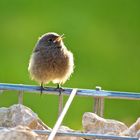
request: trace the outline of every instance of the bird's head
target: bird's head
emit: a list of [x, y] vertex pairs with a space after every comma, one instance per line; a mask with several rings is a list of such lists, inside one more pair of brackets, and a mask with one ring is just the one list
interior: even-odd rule
[[51, 32], [49, 33], [47, 33], [41, 36], [38, 41], [38, 45], [50, 47], [61, 47], [63, 44], [63, 36], [65, 35], [58, 35], [57, 33]]

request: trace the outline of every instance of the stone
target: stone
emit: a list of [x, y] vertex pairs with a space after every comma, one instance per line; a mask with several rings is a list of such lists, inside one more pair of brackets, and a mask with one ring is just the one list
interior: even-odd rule
[[135, 137], [139, 137], [140, 139], [140, 118], [138, 118], [136, 122], [133, 124], [126, 130], [122, 133], [122, 135], [127, 136]]
[[[48, 136], [44, 135], [40, 135], [32, 131], [29, 127], [23, 126], [15, 126], [17, 127], [9, 128], [0, 128], [0, 140], [47, 140]], [[56, 140], [84, 140], [84, 139], [77, 137], [61, 136], [57, 136], [53, 139]], [[75, 132], [75, 131], [65, 126], [61, 126], [59, 129], [59, 132]]]
[[29, 108], [23, 105], [19, 104], [15, 104], [8, 108], [4, 107], [0, 108], [0, 127], [15, 127], [19, 125], [26, 126], [32, 129], [39, 129], [43, 130], [45, 129], [52, 130], [40, 120], [36, 113], [35, 113]]
[[[40, 120], [36, 113], [35, 113], [29, 108], [23, 105], [19, 104], [15, 104], [8, 108], [3, 107], [1, 108], [0, 109], [0, 140], [5, 140], [3, 139], [10, 140], [47, 140], [48, 136], [46, 135], [41, 135], [34, 132], [31, 130], [51, 130], [49, 131], [53, 130], [50, 128]], [[53, 139], [56, 140], [85, 140], [83, 139], [78, 137], [62, 136], [57, 136]], [[70, 128], [65, 126], [61, 126], [58, 131], [61, 132], [77, 132], [74, 130], [70, 129]]]
[[[56, 136], [54, 140], [85, 140], [83, 138], [71, 136], [72, 137], [68, 136]], [[66, 126], [61, 126], [58, 131], [59, 132], [79, 132], [74, 130], [73, 130]]]
[[102, 118], [95, 114], [90, 112], [85, 112], [83, 116], [82, 123], [84, 130], [84, 132], [99, 134], [117, 135], [121, 135], [121, 133], [125, 130], [129, 128], [123, 123], [115, 120], [107, 119]]
[[18, 127], [10, 128], [0, 128], [0, 140], [46, 140], [42, 138], [35, 133], [31, 131], [32, 130], [25, 126], [16, 126]]
[[136, 137], [140, 138], [140, 130], [138, 130], [136, 134]]

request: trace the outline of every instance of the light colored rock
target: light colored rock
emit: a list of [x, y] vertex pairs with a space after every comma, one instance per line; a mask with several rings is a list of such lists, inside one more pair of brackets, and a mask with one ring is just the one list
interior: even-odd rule
[[138, 118], [136, 122], [133, 124], [126, 130], [122, 133], [122, 135], [134, 137], [139, 137], [140, 139], [140, 118]]
[[140, 130], [138, 130], [136, 134], [136, 137], [140, 138]]
[[87, 113], [84, 113], [82, 121], [83, 127], [85, 132], [91, 133], [102, 134], [120, 135], [121, 133], [122, 132], [127, 129], [129, 128], [123, 123], [115, 120], [107, 119], [102, 118], [95, 114], [90, 112], [85, 112]]
[[[0, 140], [47, 140], [47, 136], [43, 135], [39, 135], [35, 133], [32, 131], [30, 131], [34, 129], [41, 130], [45, 130], [43, 129], [51, 130], [51, 128], [50, 128], [46, 125], [38, 118], [37, 114], [33, 112], [30, 108], [26, 107], [25, 106], [20, 104], [15, 104], [17, 105], [12, 105], [11, 107], [7, 108], [4, 107], [0, 108]], [[56, 136], [54, 140], [85, 140], [83, 139], [78, 137], [60, 136]], [[59, 132], [75, 132], [75, 131], [65, 126], [61, 126], [59, 129]], [[6, 128], [1, 128], [4, 127]]]
[[19, 125], [26, 126], [32, 129], [51, 129], [46, 125], [38, 118], [37, 114], [33, 112], [30, 108], [26, 107], [23, 105], [19, 104], [15, 104], [15, 105], [10, 106], [12, 107], [6, 108], [4, 107], [0, 108], [0, 127], [14, 127]]
[[[83, 138], [80, 138], [80, 137], [70, 137], [70, 136], [56, 136], [54, 140], [84, 140]], [[59, 128], [59, 130], [58, 130], [59, 132], [76, 132], [75, 130], [73, 130], [66, 126], [62, 126]], [[78, 132], [78, 131], [77, 131]]]
[[10, 128], [1, 128], [0, 131], [0, 140], [44, 140], [35, 133], [30, 130], [32, 129], [28, 129], [30, 128], [23, 126], [25, 127], [21, 126], [16, 126], [18, 127]]
[[[39, 135], [34, 132], [29, 128], [25, 126], [17, 126], [13, 128], [0, 128], [0, 140], [47, 140], [48, 136], [43, 135]], [[53, 139], [56, 140], [84, 140], [84, 139], [77, 137], [61, 136], [57, 136]], [[75, 131], [65, 126], [61, 126], [59, 130], [59, 132], [75, 132]]]

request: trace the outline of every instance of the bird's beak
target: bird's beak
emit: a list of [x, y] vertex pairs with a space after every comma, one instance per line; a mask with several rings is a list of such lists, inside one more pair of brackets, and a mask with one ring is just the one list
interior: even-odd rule
[[60, 42], [64, 37], [63, 38], [64, 34], [63, 34], [59, 36], [54, 40], [54, 44], [56, 42]]

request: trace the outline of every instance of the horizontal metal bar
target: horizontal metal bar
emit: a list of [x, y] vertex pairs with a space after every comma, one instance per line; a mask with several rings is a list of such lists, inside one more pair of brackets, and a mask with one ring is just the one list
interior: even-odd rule
[[[105, 139], [120, 140], [139, 140], [139, 138], [135, 138], [122, 136], [109, 135], [105, 134], [101, 134], [87, 133], [73, 132], [57, 132], [56, 136], [67, 136], [80, 137], [88, 139], [94, 138], [99, 139]], [[46, 130], [33, 130], [35, 133], [45, 135], [49, 135], [51, 132], [52, 131]]]
[[[117, 98], [123, 99], [127, 99], [140, 100], [140, 93], [128, 92], [112, 91], [101, 90], [101, 91], [94, 90], [88, 89], [78, 89], [77, 91], [77, 95], [84, 96], [102, 97], [107, 98], [114, 98], [119, 99]], [[0, 90], [12, 90], [19, 91], [34, 92], [40, 93], [40, 86], [28, 85], [16, 84], [12, 84], [0, 83]], [[46, 87], [46, 89], [43, 89], [43, 93], [46, 94], [54, 94], [59, 95], [59, 93], [57, 89], [53, 87]], [[72, 90], [72, 88], [63, 88], [62, 94], [66, 95], [70, 95], [70, 94]]]

